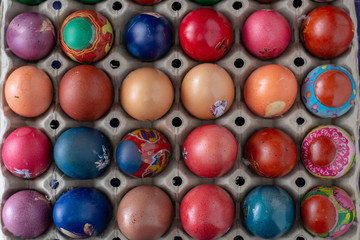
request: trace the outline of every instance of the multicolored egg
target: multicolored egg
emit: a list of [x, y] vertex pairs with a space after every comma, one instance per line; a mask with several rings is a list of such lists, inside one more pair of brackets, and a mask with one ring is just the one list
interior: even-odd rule
[[325, 179], [333, 179], [340, 178], [348, 172], [354, 164], [356, 151], [354, 141], [350, 135], [343, 129], [337, 126], [331, 125], [322, 125], [313, 129], [307, 134], [303, 141], [301, 150], [302, 154], [302, 160], [307, 170], [312, 174], [317, 177]]
[[350, 227], [355, 217], [355, 207], [351, 198], [345, 191], [338, 187], [332, 186], [319, 186], [309, 191], [304, 197], [301, 203], [301, 216], [305, 229], [315, 236], [325, 238], [334, 238], [343, 235]]
[[59, 35], [61, 48], [62, 48], [65, 54], [73, 60], [82, 63], [90, 63], [98, 61], [106, 56], [106, 55], [111, 49], [113, 42], [113, 29], [111, 24], [106, 17], [92, 10], [80, 10], [69, 15], [62, 24]]
[[35, 178], [42, 174], [47, 169], [51, 162], [51, 154], [52, 147], [51, 143], [48, 137], [43, 132], [38, 129], [31, 127], [22, 127], [13, 131], [6, 139], [3, 146], [2, 154], [2, 158], [5, 165], [8, 170], [15, 175], [22, 178]]
[[90, 179], [95, 178], [105, 171], [110, 162], [111, 152], [111, 145], [106, 136], [97, 130], [86, 127], [76, 127], [68, 130], [61, 134], [57, 140], [54, 147], [54, 157], [56, 164], [62, 172], [72, 178], [79, 179]]
[[321, 65], [312, 70], [305, 79], [302, 85], [301, 94], [302, 100], [308, 110], [315, 115], [324, 118], [333, 118], [341, 116], [348, 112], [354, 104], [356, 96], [356, 84], [351, 74], [343, 67], [336, 65]]
[[64, 193], [55, 203], [53, 211], [53, 219], [56, 226], [60, 232], [69, 237], [79, 239], [94, 237], [100, 235], [106, 228], [111, 218], [112, 212], [111, 204], [105, 195], [96, 189], [90, 188], [75, 188]]
[[170, 144], [164, 135], [158, 131], [153, 129], [139, 129], [127, 134], [121, 141], [116, 150], [116, 160], [118, 165], [123, 172], [134, 177], [142, 178], [154, 176], [162, 171], [166, 166], [171, 155]]

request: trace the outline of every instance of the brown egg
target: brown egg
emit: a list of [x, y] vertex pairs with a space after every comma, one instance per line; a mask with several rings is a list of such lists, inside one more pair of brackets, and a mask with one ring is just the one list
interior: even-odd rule
[[117, 221], [121, 232], [130, 240], [140, 240], [144, 239], [148, 240], [157, 239], [163, 235], [167, 231], [171, 224], [173, 216], [173, 206], [171, 201], [167, 194], [159, 188], [154, 186], [139, 186], [134, 188], [127, 193], [125, 195], [120, 202], [117, 213]]
[[59, 99], [61, 107], [66, 114], [75, 120], [84, 121], [93, 121], [103, 116], [110, 107], [113, 100], [113, 87], [111, 81], [103, 71], [93, 66], [87, 65], [80, 65], [69, 70], [63, 77], [60, 82], [58, 91], [59, 93]]
[[35, 117], [40, 115], [46, 111], [49, 107], [52, 101], [53, 95], [53, 88], [52, 83], [50, 79], [46, 73], [38, 68], [33, 66], [24, 66], [17, 69], [11, 73], [6, 82], [4, 91], [6, 101], [11, 109], [16, 113], [24, 117]]
[[123, 82], [120, 91], [120, 101], [125, 111], [131, 116], [136, 119], [145, 121], [158, 119], [165, 115], [169, 110], [173, 102], [174, 96], [174, 89], [170, 79], [162, 72], [154, 68], [139, 68], [130, 73]]
[[235, 92], [233, 80], [229, 74], [221, 67], [216, 64], [209, 63], [205, 63], [193, 67], [185, 76], [181, 86], [181, 100], [188, 112], [199, 119], [214, 119], [223, 115], [230, 107], [233, 101]]

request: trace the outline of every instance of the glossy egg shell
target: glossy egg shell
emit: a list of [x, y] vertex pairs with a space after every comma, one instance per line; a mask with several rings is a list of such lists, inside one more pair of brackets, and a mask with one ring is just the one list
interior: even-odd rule
[[166, 233], [172, 223], [173, 215], [173, 205], [168, 195], [161, 189], [155, 186], [138, 186], [127, 192], [121, 200], [117, 212], [117, 222], [120, 230], [129, 240], [141, 239], [154, 240], [159, 238]]
[[237, 141], [231, 132], [222, 126], [213, 124], [209, 124], [198, 127], [189, 133], [184, 142], [182, 155], [185, 163], [190, 170], [195, 174], [199, 176], [213, 178], [222, 176], [232, 168], [236, 161], [238, 152]]

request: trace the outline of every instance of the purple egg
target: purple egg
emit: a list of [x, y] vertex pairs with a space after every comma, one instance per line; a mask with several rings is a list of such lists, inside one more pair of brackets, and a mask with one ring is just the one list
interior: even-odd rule
[[55, 30], [53, 25], [49, 19], [45, 16], [34, 12], [25, 12], [15, 17], [10, 23], [7, 29], [6, 36], [6, 40], [9, 47], [12, 52], [19, 57], [25, 60], [32, 61], [38, 60], [44, 57], [49, 54], [53, 47], [55, 43]]
[[51, 214], [52, 212], [50, 204], [43, 194], [33, 190], [24, 190], [18, 192], [14, 194], [6, 201], [2, 211], [2, 216], [3, 222], [8, 231], [12, 233], [16, 236], [23, 238], [33, 238], [37, 237], [43, 233], [48, 227], [51, 221]]

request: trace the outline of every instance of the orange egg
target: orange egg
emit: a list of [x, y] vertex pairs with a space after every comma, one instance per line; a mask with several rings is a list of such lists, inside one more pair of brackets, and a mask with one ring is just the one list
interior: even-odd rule
[[298, 85], [294, 74], [286, 67], [275, 64], [269, 64], [261, 67], [252, 72], [245, 83], [244, 90], [244, 98], [247, 105], [252, 112], [261, 117], [270, 118], [276, 117], [283, 114], [290, 109], [294, 102], [296, 97]]
[[162, 72], [154, 68], [139, 68], [130, 73], [123, 82], [120, 91], [120, 100], [124, 109], [129, 115], [138, 120], [143, 120], [143, 121], [159, 119], [167, 113], [172, 105], [174, 97], [174, 89], [171, 80]]
[[187, 111], [194, 116], [200, 119], [214, 119], [223, 115], [230, 107], [234, 98], [235, 90], [233, 81], [230, 75], [221, 67], [216, 64], [209, 63], [205, 63], [196, 66], [189, 71], [184, 78], [181, 87], [181, 99]]
[[49, 107], [52, 101], [53, 95], [53, 88], [52, 83], [50, 79], [46, 73], [38, 68], [33, 66], [24, 66], [17, 69], [11, 73], [6, 82], [4, 88], [6, 101], [10, 108], [16, 113], [24, 117], [36, 117], [40, 115], [46, 111]]

